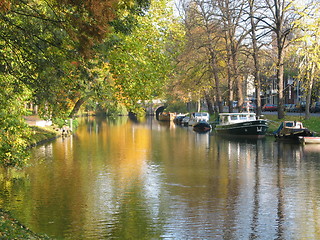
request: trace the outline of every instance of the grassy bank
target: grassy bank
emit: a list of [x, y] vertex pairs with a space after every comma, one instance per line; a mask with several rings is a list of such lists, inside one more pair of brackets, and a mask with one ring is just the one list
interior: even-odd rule
[[300, 121], [302, 122], [304, 127], [307, 127], [310, 131], [314, 132], [316, 136], [320, 136], [320, 117], [311, 117], [310, 119], [306, 120], [305, 120], [303, 116], [287, 116], [283, 119], [278, 120], [277, 115], [265, 115], [265, 118], [269, 120], [270, 120], [268, 132], [269, 133], [271, 134], [278, 129], [279, 125], [284, 121]]
[[0, 239], [36, 239], [34, 240], [50, 239], [49, 237], [45, 236], [41, 236], [34, 233], [29, 229], [10, 216], [10, 214], [2, 210], [0, 210]]
[[28, 145], [32, 147], [33, 146], [41, 144], [54, 139], [59, 136], [60, 133], [51, 126], [43, 127], [34, 126], [30, 126], [31, 130], [31, 136], [29, 140], [29, 144]]

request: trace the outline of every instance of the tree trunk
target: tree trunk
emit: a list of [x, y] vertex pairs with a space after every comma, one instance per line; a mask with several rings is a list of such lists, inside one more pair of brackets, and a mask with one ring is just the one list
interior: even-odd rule
[[76, 114], [77, 114], [80, 109], [80, 108], [82, 105], [89, 97], [83, 97], [81, 98], [76, 102], [74, 107], [70, 114], [69, 113], [69, 118], [74, 118]]
[[309, 81], [307, 92], [306, 100], [305, 117], [306, 121], [308, 119], [310, 119], [310, 110], [311, 100], [312, 90], [314, 82], [314, 73], [315, 65], [312, 63], [311, 69], [307, 72], [307, 78]]
[[[228, 101], [229, 112], [232, 113], [233, 111], [233, 106], [234, 94], [233, 83], [233, 79], [231, 75], [232, 71], [231, 70], [231, 64], [232, 64], [230, 51], [231, 50], [227, 49], [227, 68], [228, 86]], [[226, 43], [228, 42], [226, 38]], [[225, 45], [228, 46], [228, 44]]]
[[214, 114], [214, 108], [212, 102], [212, 101], [209, 94], [206, 94], [205, 97], [207, 104], [208, 108], [208, 112], [210, 115]]
[[196, 104], [197, 113], [198, 112], [202, 111], [201, 110], [201, 99], [199, 98]]
[[261, 115], [262, 108], [261, 103], [261, 94], [260, 96], [261, 90], [260, 69], [260, 68], [258, 56], [258, 49], [257, 44], [256, 29], [257, 25], [254, 21], [254, 9], [253, 11], [254, 4], [254, 0], [249, 0], [250, 12], [251, 29], [252, 39], [253, 51], [254, 71], [255, 82], [256, 98], [256, 112], [257, 116]]
[[215, 86], [215, 94], [216, 102], [218, 106], [218, 112], [223, 112], [223, 108], [222, 97], [220, 86], [220, 80], [217, 69], [217, 63], [215, 55], [212, 51], [211, 54], [211, 65], [214, 78]]
[[277, 73], [278, 91], [278, 119], [280, 119], [284, 118], [284, 53], [283, 46], [279, 46], [278, 44], [278, 54], [277, 69]]
[[232, 55], [232, 59], [233, 73], [234, 79], [233, 77], [236, 86], [237, 94], [238, 106], [239, 110], [242, 109], [244, 103], [243, 88], [242, 83], [242, 79], [239, 74], [238, 61], [238, 56], [237, 51], [234, 46], [231, 47]]

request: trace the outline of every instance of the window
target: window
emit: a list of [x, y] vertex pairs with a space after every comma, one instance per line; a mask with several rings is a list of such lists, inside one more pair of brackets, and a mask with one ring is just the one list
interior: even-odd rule
[[238, 116], [236, 115], [232, 116], [231, 115], [231, 120], [237, 120], [238, 118]]
[[286, 127], [293, 127], [293, 123], [291, 122], [287, 122], [286, 125]]

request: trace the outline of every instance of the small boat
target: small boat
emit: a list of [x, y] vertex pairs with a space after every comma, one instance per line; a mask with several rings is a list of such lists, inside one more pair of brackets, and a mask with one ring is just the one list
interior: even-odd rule
[[187, 127], [189, 124], [190, 117], [188, 116], [187, 116], [183, 118], [181, 122], [182, 125]]
[[311, 137], [306, 137], [300, 136], [299, 139], [300, 142], [304, 144], [320, 144], [320, 137], [315, 137], [309, 136]]
[[209, 113], [205, 112], [195, 112], [190, 115], [189, 123], [188, 121], [189, 126], [193, 126], [199, 122], [202, 121], [208, 122], [209, 120]]
[[161, 112], [158, 117], [158, 120], [161, 121], [173, 121], [176, 115], [175, 113], [167, 112]]
[[216, 134], [223, 135], [240, 137], [249, 138], [263, 138], [265, 135], [268, 128], [268, 124], [267, 120], [258, 118], [255, 113], [249, 112], [242, 113], [223, 113], [219, 114], [218, 122], [215, 127]]
[[197, 132], [204, 133], [210, 131], [212, 128], [210, 124], [206, 121], [201, 121], [197, 123], [193, 126], [193, 130]]
[[184, 114], [179, 114], [177, 115], [176, 115], [174, 119], [174, 123], [179, 124], [177, 125], [181, 125], [183, 123], [183, 119], [187, 116]]
[[309, 137], [313, 136], [313, 134], [309, 129], [304, 127], [302, 123], [303, 122], [295, 121], [286, 121], [282, 122], [278, 129], [274, 133], [275, 138], [278, 140], [283, 140], [300, 141], [299, 138], [302, 137]]

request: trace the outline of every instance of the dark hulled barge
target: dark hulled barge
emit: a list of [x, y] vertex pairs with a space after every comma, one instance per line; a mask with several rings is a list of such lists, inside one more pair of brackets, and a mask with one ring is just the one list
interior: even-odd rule
[[255, 113], [247, 112], [242, 113], [223, 113], [219, 114], [218, 124], [216, 125], [215, 130], [217, 134], [222, 135], [241, 137], [250, 138], [262, 138], [265, 136], [268, 126], [267, 120], [258, 118]]

